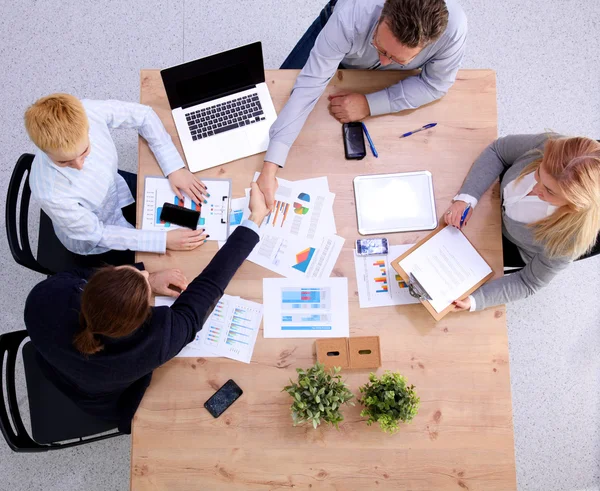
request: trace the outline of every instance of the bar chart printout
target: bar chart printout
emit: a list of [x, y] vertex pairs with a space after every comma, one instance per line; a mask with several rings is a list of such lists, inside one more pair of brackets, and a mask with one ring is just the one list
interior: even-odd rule
[[318, 280], [277, 279], [264, 279], [263, 288], [263, 295], [265, 299], [265, 337], [332, 337], [349, 336], [348, 316], [347, 278], [329, 278]]
[[[244, 362], [250, 363], [260, 325], [262, 320], [263, 306], [255, 302], [228, 295], [223, 295], [193, 341], [186, 346], [177, 356], [182, 357], [225, 357]], [[156, 297], [156, 306], [164, 305], [171, 306], [175, 300], [170, 297]]]

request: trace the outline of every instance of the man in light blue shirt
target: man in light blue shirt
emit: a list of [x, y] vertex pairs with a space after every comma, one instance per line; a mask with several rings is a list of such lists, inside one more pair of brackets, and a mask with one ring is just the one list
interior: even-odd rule
[[29, 181], [32, 194], [52, 221], [56, 235], [69, 251], [82, 255], [100, 254], [110, 251], [141, 251], [163, 253], [167, 250], [191, 250], [206, 242], [202, 230], [149, 231], [137, 229], [125, 219], [122, 210], [135, 202], [132, 191], [124, 176], [135, 184], [135, 176], [118, 170], [118, 155], [109, 129], [135, 129], [147, 142], [164, 174], [168, 177], [174, 192], [182, 198], [181, 191], [185, 192], [199, 204], [203, 202], [207, 191], [203, 183], [188, 170], [159, 118], [151, 108], [140, 104], [115, 101], [80, 100], [68, 94], [53, 94], [37, 101], [25, 113], [25, 123], [29, 136], [38, 148], [32, 166]]
[[361, 120], [369, 116], [375, 116], [416, 108], [442, 97], [453, 84], [464, 53], [467, 30], [466, 16], [456, 0], [331, 0], [283, 64], [281, 68], [302, 68], [288, 101], [270, 130], [270, 141], [262, 171], [257, 182], [271, 207], [277, 186], [276, 175], [277, 169], [284, 166], [290, 148], [300, 132], [308, 116], [338, 68], [410, 70], [420, 69], [419, 75], [409, 77], [390, 87], [370, 94], [344, 93], [330, 97], [330, 113], [341, 123]]

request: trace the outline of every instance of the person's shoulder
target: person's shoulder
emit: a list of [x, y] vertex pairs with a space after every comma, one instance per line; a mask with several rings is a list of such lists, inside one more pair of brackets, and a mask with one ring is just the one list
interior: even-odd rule
[[373, 18], [378, 19], [384, 4], [386, 0], [339, 0], [336, 5], [334, 11], [334, 15], [336, 15], [342, 20], [349, 21], [352, 25], [346, 27], [356, 28], [365, 22], [369, 22]]
[[454, 39], [462, 38], [466, 35], [468, 28], [468, 22], [466, 14], [463, 9], [458, 0], [445, 0], [448, 13], [448, 25], [444, 34], [447, 37]]
[[56, 171], [53, 167], [49, 158], [45, 153], [38, 149], [35, 154], [35, 156], [31, 166], [31, 170], [29, 178], [29, 186], [33, 197], [39, 201], [47, 201], [52, 199], [54, 191], [54, 187], [56, 176]]
[[63, 305], [70, 303], [71, 297], [80, 294], [85, 281], [72, 272], [62, 272], [53, 275], [39, 283], [33, 288], [26, 299], [25, 308], [25, 315], [26, 321], [33, 316], [53, 316], [49, 310], [51, 310], [56, 313], [56, 318], [60, 317], [59, 311]]

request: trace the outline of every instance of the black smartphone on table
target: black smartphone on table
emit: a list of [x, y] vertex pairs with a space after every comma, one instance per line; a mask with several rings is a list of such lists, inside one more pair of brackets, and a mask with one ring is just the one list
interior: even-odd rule
[[189, 228], [196, 231], [200, 216], [200, 212], [175, 205], [171, 203], [165, 202], [163, 205], [160, 216], [160, 221], [172, 223], [180, 226]]
[[361, 122], [353, 122], [349, 123], [345, 123], [342, 125], [344, 144], [345, 158], [349, 160], [362, 160], [366, 155], [366, 149], [363, 131], [363, 127]]
[[230, 379], [212, 396], [204, 403], [204, 406], [214, 418], [217, 418], [243, 394], [242, 390], [234, 381]]

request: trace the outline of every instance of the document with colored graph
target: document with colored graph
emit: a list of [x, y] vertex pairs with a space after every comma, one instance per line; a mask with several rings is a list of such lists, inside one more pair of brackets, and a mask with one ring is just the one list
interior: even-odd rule
[[144, 197], [144, 204], [142, 216], [142, 230], [173, 230], [179, 228], [177, 225], [159, 220], [164, 202], [174, 204], [189, 209], [200, 211], [199, 227], [206, 229], [206, 233], [210, 235], [209, 240], [226, 240], [229, 234], [229, 209], [231, 194], [231, 179], [204, 179], [205, 184], [210, 188], [210, 195], [205, 203], [200, 206], [196, 205], [188, 195], [183, 192], [183, 199], [178, 198], [172, 190], [168, 178], [147, 176], [145, 180]]
[[263, 283], [264, 315], [264, 338], [306, 338], [349, 337], [348, 284], [347, 278], [301, 279], [280, 278], [264, 278]]
[[355, 253], [355, 261], [356, 277], [360, 308], [378, 307], [418, 303], [420, 302], [410, 295], [406, 284], [393, 268], [390, 263], [390, 258], [397, 258], [414, 245], [413, 244], [395, 245], [389, 247], [389, 255], [374, 255], [360, 256]]
[[[256, 340], [262, 319], [263, 308], [261, 304], [225, 294], [217, 303], [214, 309], [193, 341], [183, 348], [177, 357], [225, 357], [246, 363], [250, 363]], [[170, 306], [174, 303], [175, 299], [171, 297], [156, 297], [155, 306]]]

